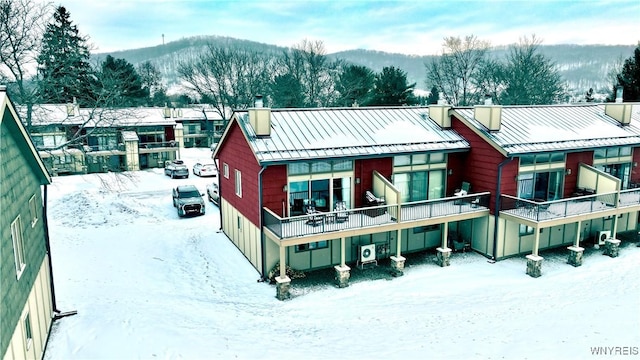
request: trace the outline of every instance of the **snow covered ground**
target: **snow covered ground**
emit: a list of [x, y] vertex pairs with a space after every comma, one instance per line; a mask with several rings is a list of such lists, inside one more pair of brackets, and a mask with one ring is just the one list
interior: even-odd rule
[[[640, 345], [640, 250], [635, 243], [624, 243], [617, 259], [601, 255], [603, 250], [587, 249], [583, 267], [574, 268], [566, 263], [566, 252], [544, 253], [543, 276], [535, 279], [525, 275], [526, 262], [523, 256], [490, 264], [478, 253], [453, 254], [450, 267], [441, 268], [430, 262], [407, 265], [404, 277], [356, 282], [341, 290], [330, 285], [295, 292], [296, 280], [292, 282], [295, 297], [288, 301], [277, 301], [275, 286], [257, 281], [260, 275], [220, 231], [219, 209], [208, 201], [206, 216], [180, 219], [171, 204], [171, 188], [179, 184], [193, 183], [203, 192], [211, 179], [194, 177], [173, 180], [163, 175], [161, 168], [118, 175], [110, 174], [55, 177], [49, 188], [49, 218], [57, 306], [60, 311], [78, 310], [78, 314], [54, 322], [45, 359], [360, 359], [588, 359], [595, 351], [619, 354], [607, 358], [636, 358]], [[196, 160], [210, 157], [209, 149], [187, 149], [182, 154], [189, 168]]]

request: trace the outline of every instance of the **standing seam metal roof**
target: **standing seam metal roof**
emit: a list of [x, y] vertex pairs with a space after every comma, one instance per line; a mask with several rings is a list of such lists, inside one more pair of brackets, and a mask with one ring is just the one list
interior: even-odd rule
[[461, 151], [469, 149], [469, 143], [453, 130], [440, 128], [428, 115], [428, 107], [393, 107], [387, 108], [364, 107], [354, 108], [271, 109], [271, 134], [267, 137], [256, 137], [254, 131], [248, 122], [248, 110], [237, 111], [236, 115], [247, 136], [255, 154], [260, 162], [276, 162], [325, 158], [361, 157], [435, 151]]
[[615, 119], [604, 114], [605, 104], [581, 104], [579, 105], [519, 106], [503, 106], [500, 130], [492, 132], [474, 118], [474, 108], [454, 108], [455, 112], [510, 155], [555, 151], [574, 151], [602, 147], [640, 145], [640, 112], [637, 105], [634, 107], [631, 124], [623, 126]]

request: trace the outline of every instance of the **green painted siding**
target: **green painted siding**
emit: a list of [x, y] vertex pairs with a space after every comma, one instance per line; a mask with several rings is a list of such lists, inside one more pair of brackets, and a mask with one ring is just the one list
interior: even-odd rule
[[[7, 350], [11, 335], [20, 318], [21, 312], [26, 302], [46, 253], [44, 222], [42, 212], [41, 180], [34, 172], [32, 166], [33, 161], [31, 152], [25, 151], [24, 141], [17, 127], [5, 117], [1, 123], [0, 132], [0, 282], [0, 354], [4, 354]], [[24, 254], [26, 266], [19, 280], [16, 277], [15, 264], [11, 234], [11, 224], [19, 214], [22, 221], [22, 231], [24, 246]], [[34, 194], [37, 206], [38, 220], [32, 228], [32, 220], [29, 207], [29, 200]], [[3, 115], [8, 116], [6, 111]]]

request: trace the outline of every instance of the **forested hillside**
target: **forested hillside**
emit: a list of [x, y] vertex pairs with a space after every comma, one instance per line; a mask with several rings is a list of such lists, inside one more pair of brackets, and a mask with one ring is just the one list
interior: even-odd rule
[[[611, 88], [613, 81], [610, 76], [612, 69], [617, 71], [622, 61], [631, 56], [636, 45], [540, 45], [540, 52], [555, 62], [570, 91], [578, 93], [582, 93], [591, 88], [597, 91], [606, 91]], [[135, 65], [147, 61], [152, 63], [160, 70], [168, 86], [178, 83], [176, 68], [180, 62], [190, 61], [195, 58], [210, 44], [251, 49], [262, 52], [281, 53], [284, 48], [273, 45], [219, 36], [199, 36], [184, 39], [153, 47], [134, 49], [109, 53], [94, 54], [94, 58], [100, 61], [107, 55], [125, 59]], [[327, 54], [331, 59], [340, 59], [359, 65], [364, 65], [379, 73], [384, 66], [394, 66], [406, 72], [408, 81], [416, 84], [416, 89], [430, 89], [431, 85], [426, 83], [425, 68], [424, 64], [435, 56], [418, 56], [359, 49]], [[499, 57], [505, 56], [508, 50], [506, 47], [494, 47], [491, 52], [492, 56]]]

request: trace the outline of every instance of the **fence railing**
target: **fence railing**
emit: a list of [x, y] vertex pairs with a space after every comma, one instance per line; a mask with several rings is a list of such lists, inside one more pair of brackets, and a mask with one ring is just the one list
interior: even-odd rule
[[504, 213], [535, 221], [543, 221], [572, 216], [588, 214], [607, 210], [618, 207], [627, 206], [640, 205], [640, 189], [621, 190], [618, 197], [618, 192], [589, 195], [542, 202], [505, 195], [501, 195], [500, 200], [500, 211]]
[[281, 239], [333, 232], [413, 221], [435, 217], [443, 217], [487, 210], [489, 205], [490, 193], [471, 194], [464, 196], [413, 202], [400, 205], [400, 213], [398, 213], [398, 204], [364, 207], [338, 211], [320, 212], [282, 218], [266, 208], [263, 211], [264, 226]]

